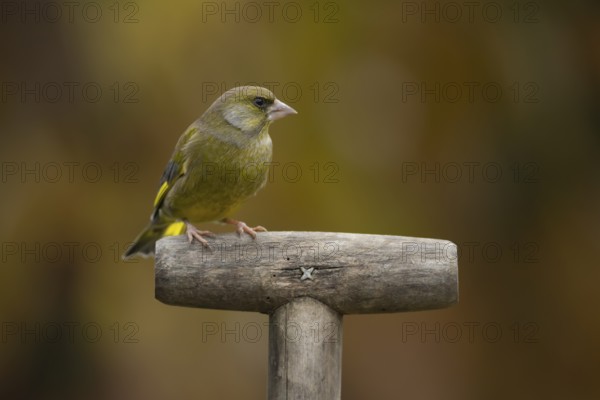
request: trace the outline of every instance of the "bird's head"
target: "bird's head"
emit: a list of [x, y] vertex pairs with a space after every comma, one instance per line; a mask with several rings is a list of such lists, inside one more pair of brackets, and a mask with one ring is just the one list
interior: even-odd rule
[[256, 86], [240, 86], [232, 89], [226, 92], [218, 99], [214, 102], [207, 112], [211, 115], [220, 117], [226, 123], [246, 133], [253, 134], [258, 134], [263, 128], [267, 126], [273, 121], [289, 115], [297, 113], [294, 109], [277, 99], [272, 92], [265, 88]]

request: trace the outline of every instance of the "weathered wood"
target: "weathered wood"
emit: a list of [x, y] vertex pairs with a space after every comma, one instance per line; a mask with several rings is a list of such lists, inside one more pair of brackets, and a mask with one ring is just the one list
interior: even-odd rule
[[156, 298], [164, 303], [183, 306], [263, 312], [270, 314], [269, 342], [269, 399], [340, 399], [341, 389], [342, 314], [411, 311], [446, 307], [458, 301], [457, 246], [448, 241], [394, 236], [315, 232], [264, 232], [254, 241], [246, 236], [239, 238], [234, 234], [221, 235], [210, 241], [211, 251], [196, 243], [190, 245], [183, 236], [164, 238], [157, 242], [155, 265]]
[[203, 308], [224, 309], [270, 313], [297, 297], [312, 297], [341, 314], [396, 312], [443, 308], [458, 302], [457, 246], [446, 240], [429, 239], [395, 236], [316, 232], [263, 232], [254, 241], [245, 235], [240, 238], [234, 234], [223, 234], [209, 241], [212, 250], [208, 251], [197, 243], [189, 244], [184, 236], [162, 238], [157, 244], [155, 265], [156, 299], [168, 304]]
[[309, 297], [300, 297], [277, 309], [270, 316], [269, 341], [269, 372], [268, 395], [269, 400], [290, 399], [340, 399], [341, 389], [342, 319], [342, 315], [323, 304]]

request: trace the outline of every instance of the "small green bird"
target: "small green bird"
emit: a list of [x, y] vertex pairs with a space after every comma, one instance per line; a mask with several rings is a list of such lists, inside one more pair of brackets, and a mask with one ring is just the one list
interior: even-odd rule
[[262, 226], [251, 228], [243, 222], [231, 219], [230, 216], [249, 196], [253, 195], [265, 185], [268, 175], [268, 166], [272, 159], [272, 141], [267, 130], [272, 122], [288, 115], [297, 113], [294, 109], [275, 98], [272, 92], [262, 87], [244, 86], [228, 90], [208, 108], [205, 113], [188, 127], [176, 144], [174, 152], [163, 173], [149, 224], [125, 253], [124, 258], [137, 254], [149, 255], [154, 253], [155, 242], [163, 236], [178, 235], [186, 231], [190, 244], [195, 239], [203, 245], [209, 247], [205, 236], [214, 236], [211, 232], [198, 230], [192, 223], [218, 221], [235, 225], [239, 235], [246, 233], [255, 238], [256, 232], [267, 231]]

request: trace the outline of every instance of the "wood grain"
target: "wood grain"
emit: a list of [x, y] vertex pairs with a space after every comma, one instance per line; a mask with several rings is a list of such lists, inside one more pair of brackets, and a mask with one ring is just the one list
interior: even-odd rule
[[302, 297], [293, 300], [275, 311], [270, 317], [269, 339], [268, 396], [269, 400], [290, 399], [340, 399], [341, 393], [342, 321], [342, 316], [324, 304], [308, 297]]
[[[380, 313], [434, 309], [450, 306], [458, 301], [458, 274], [456, 245], [445, 240], [379, 235], [319, 232], [263, 232], [254, 240], [247, 236], [238, 237], [234, 234], [224, 234], [210, 240], [211, 252], [197, 243], [189, 244], [184, 236], [162, 238], [156, 245], [155, 276], [156, 299], [167, 304], [192, 307], [262, 312], [270, 314], [293, 299], [301, 297], [310, 297], [328, 306], [340, 314]], [[310, 278], [302, 280], [302, 269], [309, 270], [314, 268]]]

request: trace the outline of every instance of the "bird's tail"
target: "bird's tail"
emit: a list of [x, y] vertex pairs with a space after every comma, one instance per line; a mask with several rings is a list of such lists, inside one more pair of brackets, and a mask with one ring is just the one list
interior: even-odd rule
[[151, 222], [138, 236], [133, 243], [123, 255], [123, 259], [126, 259], [138, 254], [145, 257], [153, 255], [155, 251], [155, 245], [156, 241], [165, 236], [176, 236], [184, 233], [186, 229], [185, 223], [180, 221], [168, 223]]

